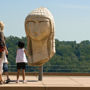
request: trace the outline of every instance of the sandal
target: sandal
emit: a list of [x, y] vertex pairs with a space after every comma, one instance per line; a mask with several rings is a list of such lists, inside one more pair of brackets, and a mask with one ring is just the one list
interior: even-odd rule
[[0, 81], [0, 85], [4, 84], [3, 83], [3, 81]]
[[7, 84], [12, 80], [9, 79], [8, 78], [5, 82], [5, 84]]

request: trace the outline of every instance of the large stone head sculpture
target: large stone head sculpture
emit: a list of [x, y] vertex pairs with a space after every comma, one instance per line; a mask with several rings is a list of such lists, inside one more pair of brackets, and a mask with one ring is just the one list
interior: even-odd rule
[[54, 32], [54, 19], [52, 15], [48, 9], [46, 8], [38, 8], [34, 10], [26, 17], [25, 22], [25, 30], [27, 38], [27, 49], [28, 59], [29, 65], [38, 66], [42, 65], [49, 60], [50, 60], [50, 58], [54, 55], [55, 51], [55, 47]]

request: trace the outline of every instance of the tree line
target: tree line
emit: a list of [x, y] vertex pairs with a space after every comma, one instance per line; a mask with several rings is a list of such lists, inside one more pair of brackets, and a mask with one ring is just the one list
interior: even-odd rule
[[[90, 72], [90, 41], [88, 40], [83, 41], [79, 43], [76, 43], [76, 41], [59, 41], [57, 38], [55, 41], [56, 52], [54, 56], [52, 57], [50, 61], [45, 64], [44, 64], [43, 68], [44, 66], [44, 72], [78, 72], [83, 73], [81, 72], [88, 73]], [[16, 69], [15, 70], [16, 65], [15, 61], [16, 57], [16, 51], [18, 47], [17, 46], [17, 42], [20, 41], [24, 41], [25, 43], [25, 47], [26, 49], [27, 41], [26, 37], [18, 38], [20, 37], [8, 36], [10, 37], [6, 37], [6, 44], [9, 52], [8, 57], [8, 58], [10, 69], [9, 71], [15, 71]], [[32, 72], [35, 70], [37, 71], [37, 68], [35, 67], [28, 67], [28, 66], [27, 64], [27, 68], [26, 68], [29, 73], [29, 71]], [[13, 68], [14, 66], [14, 70]]]

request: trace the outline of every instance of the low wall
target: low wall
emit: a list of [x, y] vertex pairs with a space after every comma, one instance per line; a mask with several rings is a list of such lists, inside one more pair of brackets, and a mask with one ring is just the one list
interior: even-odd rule
[[[44, 72], [43, 75], [48, 76], [90, 76], [90, 73], [48, 73]], [[27, 75], [35, 76], [33, 75], [37, 76], [38, 74], [38, 72], [30, 73], [31, 72], [26, 72], [26, 76]], [[16, 75], [18, 73], [16, 72], [9, 72], [9, 75]]]
[[0, 90], [21, 90], [19, 89], [24, 90], [90, 90], [90, 87], [0, 87]]

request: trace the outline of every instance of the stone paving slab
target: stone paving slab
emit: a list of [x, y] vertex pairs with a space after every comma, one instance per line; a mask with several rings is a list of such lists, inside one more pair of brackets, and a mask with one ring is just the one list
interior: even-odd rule
[[[26, 76], [26, 81], [28, 82], [24, 83], [22, 81], [22, 76], [20, 76], [20, 82], [18, 83], [14, 82], [16, 81], [16, 76], [10, 76], [10, 79], [13, 81], [8, 84], [6, 84], [0, 85], [0, 87], [10, 86], [8, 87], [19, 86], [23, 86], [21, 87], [30, 86], [30, 87], [33, 86], [45, 87], [49, 86], [52, 87], [50, 86], [55, 87], [90, 87], [90, 77], [88, 76], [43, 76], [43, 80], [42, 81], [38, 81], [38, 76]], [[4, 81], [6, 78], [4, 75], [3, 77]]]
[[[43, 81], [38, 81], [38, 76], [26, 76], [26, 78], [27, 82], [25, 83], [22, 82], [22, 76], [20, 76], [20, 83], [19, 83], [14, 82], [16, 81], [16, 76], [10, 76], [10, 78], [13, 82], [8, 83], [10, 84], [6, 84], [0, 85], [0, 88], [2, 88], [2, 90], [4, 89], [5, 90], [5, 87], [10, 89], [11, 88], [15, 87], [14, 88], [14, 90], [17, 90], [15, 88], [19, 87], [18, 90], [19, 90], [20, 86], [22, 88], [26, 88], [24, 87], [28, 88], [24, 90], [28, 90], [29, 87], [30, 90], [34, 90], [36, 88], [39, 90], [72, 90], [71, 88], [73, 88], [73, 90], [85, 90], [90, 90], [90, 76], [43, 76]], [[4, 75], [3, 77], [4, 81], [6, 78]], [[30, 89], [31, 88], [33, 89]], [[55, 89], [56, 88], [58, 89]], [[63, 89], [60, 89], [61, 88]]]

